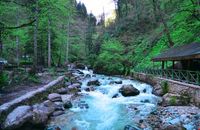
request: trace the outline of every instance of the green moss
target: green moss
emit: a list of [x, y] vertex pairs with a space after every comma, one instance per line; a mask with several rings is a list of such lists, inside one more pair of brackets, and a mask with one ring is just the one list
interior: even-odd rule
[[161, 84], [161, 86], [163, 94], [165, 94], [169, 92], [169, 85], [167, 81], [162, 81]]
[[182, 105], [186, 105], [190, 104], [191, 97], [189, 93], [187, 92], [182, 92], [180, 95], [180, 101]]
[[171, 106], [176, 105], [177, 101], [177, 97], [173, 96], [171, 97], [170, 98], [170, 102], [169, 100], [170, 105], [173, 105]]

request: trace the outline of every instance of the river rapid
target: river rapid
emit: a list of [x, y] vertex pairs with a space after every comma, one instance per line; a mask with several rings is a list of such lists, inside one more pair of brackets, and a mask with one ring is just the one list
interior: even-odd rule
[[[81, 92], [78, 94], [81, 95], [78, 99], [73, 102], [73, 107], [69, 110], [66, 111], [64, 115], [57, 117], [51, 120], [49, 124], [48, 130], [50, 130], [57, 125], [62, 130], [122, 130], [126, 129], [129, 130], [136, 129], [140, 130], [141, 127], [144, 127], [145, 130], [149, 130], [151, 129], [149, 125], [142, 121], [152, 112], [156, 110], [157, 104], [160, 100], [160, 98], [152, 94], [152, 86], [133, 80], [125, 79], [116, 77], [112, 77], [103, 75], [96, 75], [88, 78], [84, 78], [82, 81]], [[140, 91], [140, 95], [134, 96], [124, 97], [119, 93], [119, 89], [124, 85], [129, 85], [127, 84], [131, 84]], [[86, 92], [85, 89], [89, 80], [96, 78], [100, 82], [100, 86], [94, 86], [95, 90], [94, 91]], [[109, 84], [113, 81], [122, 81], [122, 84]], [[90, 73], [84, 70], [84, 74], [90, 74]], [[116, 98], [112, 98], [115, 94]]]

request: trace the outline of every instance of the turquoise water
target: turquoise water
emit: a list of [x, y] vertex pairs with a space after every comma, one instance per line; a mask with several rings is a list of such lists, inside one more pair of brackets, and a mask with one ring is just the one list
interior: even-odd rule
[[[97, 75], [96, 78], [101, 82], [101, 86], [96, 87], [95, 91], [89, 92], [84, 91], [84, 89], [89, 79], [82, 80], [82, 92], [80, 92], [81, 96], [80, 100], [75, 101], [72, 108], [70, 110], [66, 110], [66, 114], [55, 118], [49, 124], [49, 130], [53, 127], [57, 126], [61, 128], [61, 130], [119, 130], [123, 130], [126, 125], [130, 125], [136, 128], [139, 126], [139, 120], [143, 119], [150, 113], [155, 110], [158, 102], [159, 98], [152, 94], [152, 87], [149, 85], [132, 80], [122, 79], [115, 77], [110, 77], [101, 75]], [[122, 84], [114, 84], [110, 85], [109, 83], [114, 80], [122, 80], [124, 84], [131, 84], [141, 92], [138, 96], [124, 97], [118, 92]], [[111, 98], [118, 93], [119, 97], [115, 98]], [[147, 125], [145, 130], [152, 129]], [[145, 89], [147, 91], [142, 91]]]

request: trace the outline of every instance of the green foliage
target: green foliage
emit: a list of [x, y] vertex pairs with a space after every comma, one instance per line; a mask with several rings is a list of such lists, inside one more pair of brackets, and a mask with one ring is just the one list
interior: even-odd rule
[[171, 106], [176, 105], [177, 101], [177, 97], [176, 96], [172, 96], [171, 98], [170, 96], [170, 102], [169, 100], [170, 105], [173, 105]]
[[123, 56], [121, 54], [124, 49], [123, 45], [117, 40], [115, 39], [108, 39], [110, 40], [105, 40], [102, 46], [100, 55], [97, 57], [97, 61], [95, 63], [94, 67], [98, 72], [102, 72], [108, 74], [117, 74], [122, 73], [123, 69], [123, 66], [121, 62], [123, 58]]
[[28, 80], [31, 82], [36, 83], [40, 83], [41, 82], [37, 76], [35, 75], [29, 75]]
[[165, 94], [169, 92], [169, 85], [167, 81], [162, 81], [161, 84], [161, 86], [163, 94]]
[[8, 79], [8, 74], [5, 72], [0, 72], [0, 90], [4, 88], [4, 87], [8, 85], [9, 77]]
[[184, 92], [182, 92], [180, 96], [180, 101], [182, 105], [188, 105], [190, 102], [191, 98], [190, 94], [186, 91]]

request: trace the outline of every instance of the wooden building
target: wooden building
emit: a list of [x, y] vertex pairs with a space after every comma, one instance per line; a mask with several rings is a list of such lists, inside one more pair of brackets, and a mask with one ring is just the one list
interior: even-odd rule
[[[200, 43], [192, 43], [190, 44], [189, 44], [177, 47], [174, 47], [164, 52], [157, 56], [152, 59], [153, 62], [162, 62], [162, 69], [172, 69], [183, 70], [187, 70], [200, 71]], [[169, 66], [168, 67], [168, 63], [171, 62], [171, 65]]]

